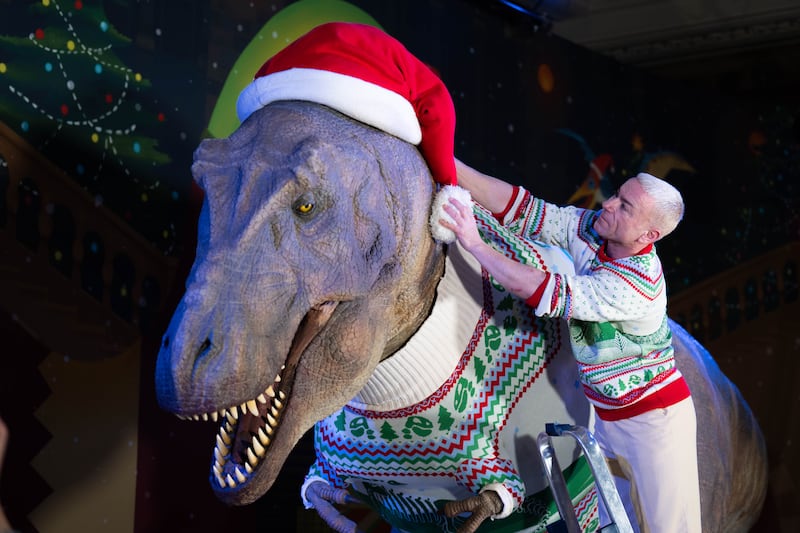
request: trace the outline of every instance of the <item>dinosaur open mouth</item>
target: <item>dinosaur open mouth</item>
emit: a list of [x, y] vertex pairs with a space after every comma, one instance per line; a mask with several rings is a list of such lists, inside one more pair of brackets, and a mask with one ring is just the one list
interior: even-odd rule
[[255, 398], [233, 406], [216, 411], [182, 418], [219, 421], [220, 425], [215, 444], [211, 474], [220, 489], [234, 489], [246, 483], [266, 457], [268, 449], [275, 438], [280, 426], [281, 417], [288, 404], [298, 364], [305, 349], [327, 323], [339, 303], [335, 301], [327, 301], [312, 308], [303, 319], [295, 335], [286, 360], [280, 371], [262, 393]]

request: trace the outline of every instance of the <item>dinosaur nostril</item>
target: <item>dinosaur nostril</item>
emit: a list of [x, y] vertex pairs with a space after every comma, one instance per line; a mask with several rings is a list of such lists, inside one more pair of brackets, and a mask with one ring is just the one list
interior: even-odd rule
[[169, 337], [167, 336], [165, 336], [162, 343], [162, 348], [166, 349], [167, 348], [169, 347], [170, 341]]
[[198, 352], [198, 355], [201, 355], [208, 350], [211, 346], [211, 342], [209, 338], [206, 338], [201, 345]]

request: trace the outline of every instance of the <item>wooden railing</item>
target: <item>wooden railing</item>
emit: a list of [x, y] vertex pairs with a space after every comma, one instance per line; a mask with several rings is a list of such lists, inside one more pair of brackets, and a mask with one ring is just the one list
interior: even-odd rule
[[[110, 320], [119, 320], [139, 331], [154, 325], [155, 319], [163, 311], [176, 269], [176, 260], [164, 255], [107, 208], [95, 205], [93, 198], [63, 171], [38, 153], [8, 126], [0, 121], [0, 239], [3, 245], [1, 265], [6, 278], [2, 285], [4, 299], [17, 299], [0, 303], [16, 316], [18, 309], [32, 308], [26, 321], [38, 321], [28, 299], [41, 298], [40, 306], [61, 301], [61, 308], [78, 305], [78, 312], [85, 311], [88, 305], [100, 305]], [[48, 317], [52, 325], [56, 317]]]
[[701, 343], [718, 339], [742, 327], [751, 321], [775, 311], [781, 306], [798, 301], [798, 267], [800, 263], [800, 242], [791, 242], [783, 246], [698, 283], [669, 298], [668, 310], [671, 317], [683, 326]]

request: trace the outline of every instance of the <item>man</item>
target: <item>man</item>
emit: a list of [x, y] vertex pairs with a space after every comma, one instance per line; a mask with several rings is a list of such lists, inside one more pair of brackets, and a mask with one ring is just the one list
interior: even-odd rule
[[684, 205], [680, 193], [667, 182], [645, 173], [627, 180], [615, 195], [604, 202], [600, 211], [557, 206], [533, 197], [529, 192], [482, 173], [456, 160], [458, 184], [470, 191], [472, 198], [494, 213], [501, 222], [526, 238], [560, 246], [569, 252], [575, 264], [575, 275], [550, 273], [509, 259], [482, 241], [469, 206], [452, 199], [443, 208], [453, 221], [439, 220], [502, 286], [531, 305], [538, 316], [567, 318], [572, 345], [584, 391], [596, 414], [594, 434], [610, 465], [622, 497], [629, 491], [634, 510], [631, 523], [642, 532], [701, 532], [696, 443], [696, 417], [690, 391], [675, 363], [666, 311], [666, 288], [662, 268], [653, 244], [671, 232], [683, 216]]

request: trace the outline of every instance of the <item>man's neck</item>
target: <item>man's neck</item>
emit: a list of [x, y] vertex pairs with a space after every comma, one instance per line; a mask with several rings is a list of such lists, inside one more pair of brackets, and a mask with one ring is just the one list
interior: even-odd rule
[[606, 241], [602, 249], [601, 249], [604, 255], [611, 259], [621, 259], [650, 252], [652, 248], [652, 243], [648, 244], [640, 248], [640, 244], [636, 243], [629, 245], [613, 241]]

